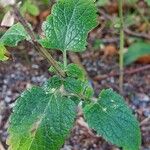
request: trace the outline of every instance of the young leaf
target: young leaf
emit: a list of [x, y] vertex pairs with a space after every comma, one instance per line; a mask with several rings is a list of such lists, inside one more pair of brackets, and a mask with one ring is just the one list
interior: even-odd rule
[[8, 58], [6, 55], [7, 50], [6, 49], [4, 46], [5, 45], [0, 44], [0, 61], [4, 61], [9, 59]]
[[141, 142], [141, 138], [139, 126], [137, 121], [134, 116], [133, 116], [131, 111], [125, 103], [123, 98], [112, 90], [108, 89], [109, 90], [103, 90], [100, 95], [98, 101], [95, 103], [90, 104], [84, 107], [84, 114], [85, 118], [89, 125], [94, 130], [108, 141], [120, 147], [123, 147], [124, 150], [139, 150], [139, 149]]
[[128, 49], [128, 51], [129, 52], [125, 53], [124, 58], [124, 64], [127, 65], [128, 65], [135, 61], [142, 56], [146, 55], [150, 55], [150, 43], [146, 43], [138, 42], [140, 43], [135, 43], [131, 45]]
[[39, 15], [40, 11], [38, 7], [39, 6], [37, 6], [30, 1], [25, 1], [27, 2], [24, 2], [23, 6], [21, 8], [21, 12], [22, 14], [26, 13], [26, 12], [30, 14], [30, 15], [37, 16]]
[[18, 42], [22, 41], [23, 40], [28, 39], [29, 37], [23, 26], [19, 23], [16, 24], [12, 26], [12, 27], [8, 29], [6, 33], [1, 37], [0, 42], [1, 43], [2, 43], [6, 46], [13, 46], [11, 47], [17, 46]]
[[14, 150], [47, 150], [45, 149], [54, 150], [59, 150], [63, 144], [70, 131], [73, 126], [75, 117], [76, 117], [76, 105], [72, 100], [67, 97], [61, 95], [57, 92], [53, 93], [46, 93], [42, 88], [38, 87], [34, 87], [24, 92], [18, 100], [10, 119], [10, 125], [8, 130], [9, 134], [8, 145], [9, 143], [9, 149]]
[[39, 8], [35, 5], [31, 3], [30, 2], [27, 6], [27, 12], [32, 15], [34, 16], [38, 16], [40, 12]]
[[82, 93], [84, 89], [83, 85], [84, 85], [81, 81], [70, 77], [67, 77], [64, 82], [64, 87], [66, 91], [70, 93], [81, 94]]
[[47, 48], [60, 49], [58, 50], [64, 51], [68, 50], [73, 51], [81, 51], [85, 50], [86, 43], [86, 39], [89, 31], [93, 29], [93, 28], [97, 26], [97, 21], [96, 8], [93, 0], [60, 0], [53, 6], [51, 15], [47, 18], [47, 20], [43, 25], [43, 30], [45, 34], [46, 38], [40, 41], [41, 45], [42, 45]]
[[89, 84], [85, 89], [84, 93], [85, 97], [89, 98], [93, 97], [94, 93], [94, 90], [93, 89]]
[[67, 92], [75, 94], [83, 94], [85, 99], [89, 99], [89, 98], [93, 97], [94, 93], [93, 89], [89, 83], [89, 82], [85, 80], [86, 81], [79, 80], [81, 79], [76, 79], [72, 77], [67, 77], [64, 81], [64, 87]]
[[62, 79], [58, 76], [56, 75], [47, 80], [45, 84], [44, 83], [43, 88], [47, 91], [51, 91], [52, 89], [56, 89], [60, 88], [62, 84]]
[[85, 79], [85, 75], [84, 70], [77, 65], [75, 64], [69, 64], [67, 67], [67, 69], [66, 74], [70, 77], [78, 79], [83, 80]]

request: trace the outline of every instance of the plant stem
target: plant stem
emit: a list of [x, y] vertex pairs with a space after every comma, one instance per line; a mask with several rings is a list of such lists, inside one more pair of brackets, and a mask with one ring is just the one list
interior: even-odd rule
[[119, 14], [121, 26], [120, 27], [120, 45], [119, 58], [120, 56], [119, 61], [120, 71], [119, 82], [120, 92], [123, 93], [123, 87], [124, 73], [124, 60], [123, 62], [124, 54], [124, 26], [123, 11], [123, 0], [118, 0], [119, 6]]
[[67, 67], [67, 51], [65, 51], [67, 50], [63, 51], [63, 57], [64, 69], [68, 68]]
[[20, 12], [17, 7], [18, 6], [14, 5], [12, 7], [16, 16], [16, 17], [18, 20], [24, 27], [27, 32], [31, 38], [32, 43], [35, 49], [41, 53], [47, 60], [55, 69], [60, 76], [65, 77], [65, 73], [64, 72], [53, 58], [52, 56], [45, 48], [41, 47], [41, 46], [37, 41], [35, 36], [34, 33], [29, 26], [27, 21], [24, 19], [20, 13]]

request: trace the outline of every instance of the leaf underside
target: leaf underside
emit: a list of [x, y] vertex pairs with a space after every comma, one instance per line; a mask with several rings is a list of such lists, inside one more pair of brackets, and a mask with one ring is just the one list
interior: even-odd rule
[[10, 150], [59, 150], [64, 143], [65, 140], [69, 133], [69, 132], [73, 126], [75, 117], [76, 117], [76, 106], [74, 102], [67, 97], [63, 96], [56, 92], [55, 94], [53, 93], [49, 93], [45, 92], [42, 88], [38, 87], [34, 87], [24, 92], [18, 100], [10, 119], [10, 125], [8, 130], [9, 134], [8, 142]]
[[139, 149], [141, 142], [141, 138], [140, 131], [138, 123], [132, 113], [128, 107], [125, 103], [123, 98], [112, 90], [110, 89], [108, 90], [103, 90], [100, 95], [99, 99], [96, 103], [87, 105], [84, 109], [84, 112], [85, 118], [89, 125], [94, 130], [108, 141], [120, 147], [123, 147], [124, 150], [139, 150]]
[[85, 50], [86, 43], [86, 39], [89, 31], [93, 29], [93, 28], [97, 26], [97, 21], [96, 8], [94, 3], [93, 0], [60, 0], [53, 6], [51, 15], [47, 18], [46, 22], [43, 25], [43, 30], [45, 34], [46, 38], [41, 40], [40, 42], [44, 47], [49, 48], [58, 49], [62, 51], [70, 50], [71, 51], [81, 51]]

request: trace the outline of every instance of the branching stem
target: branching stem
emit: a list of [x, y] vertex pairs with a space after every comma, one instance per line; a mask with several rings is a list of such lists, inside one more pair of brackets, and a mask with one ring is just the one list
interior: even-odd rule
[[42, 54], [44, 58], [46, 58], [48, 62], [52, 65], [60, 76], [65, 77], [65, 73], [64, 72], [53, 58], [52, 56], [45, 48], [41, 47], [41, 46], [37, 41], [35, 36], [34, 33], [29, 26], [27, 21], [24, 19], [20, 13], [20, 12], [17, 7], [18, 6], [14, 5], [12, 7], [16, 16], [17, 20], [22, 24], [27, 32], [31, 38], [32, 43], [35, 49], [36, 50]]

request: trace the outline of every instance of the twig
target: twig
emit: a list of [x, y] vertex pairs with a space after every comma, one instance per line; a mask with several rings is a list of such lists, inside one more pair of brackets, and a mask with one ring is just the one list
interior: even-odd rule
[[[135, 69], [129, 70], [124, 71], [125, 76], [126, 75], [129, 75], [140, 72], [145, 70], [150, 69], [150, 65], [145, 65], [147, 66], [143, 66]], [[95, 77], [94, 76], [94, 80], [99, 81], [104, 80], [111, 77], [119, 76], [120, 74], [115, 72], [111, 72], [111, 73], [103, 75], [99, 75]]]
[[118, 43], [119, 42], [119, 38], [115, 37], [114, 38], [110, 38], [106, 39], [108, 38], [102, 39], [101, 40], [102, 42], [107, 44], [112, 43]]
[[131, 29], [125, 28], [124, 30], [126, 34], [140, 38], [149, 39], [150, 39], [150, 35], [143, 33], [139, 33], [129, 30]]
[[51, 55], [45, 48], [41, 47], [39, 43], [38, 43], [34, 34], [34, 33], [29, 26], [27, 21], [23, 18], [18, 9], [16, 5], [13, 5], [12, 7], [16, 16], [17, 20], [22, 24], [29, 35], [31, 37], [32, 43], [35, 49], [43, 55], [47, 60], [55, 69], [60, 76], [65, 77], [65, 73], [64, 72], [59, 66], [56, 61], [55, 61]]
[[148, 122], [150, 121], [150, 116], [149, 116], [146, 118], [142, 121], [141, 120], [140, 126], [142, 126]]

